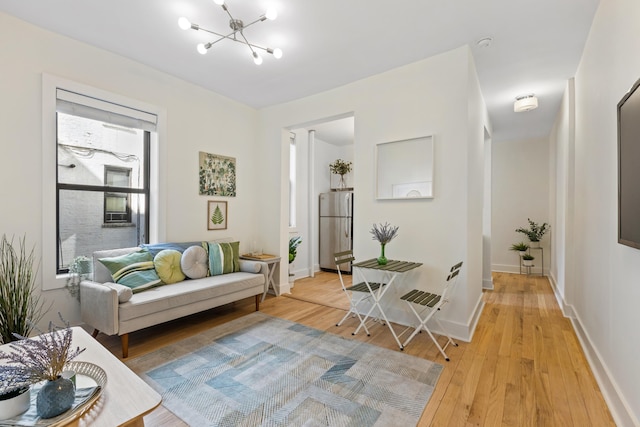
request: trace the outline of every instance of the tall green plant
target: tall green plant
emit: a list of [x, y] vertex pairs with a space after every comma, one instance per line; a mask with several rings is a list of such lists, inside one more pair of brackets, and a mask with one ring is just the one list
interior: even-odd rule
[[34, 248], [27, 252], [24, 237], [19, 240], [19, 245], [16, 249], [12, 238], [10, 242], [4, 234], [0, 243], [0, 338], [4, 344], [15, 340], [13, 333], [28, 337], [34, 327], [43, 317], [46, 312], [44, 308], [44, 303], [36, 289], [35, 280], [37, 273], [34, 269]]

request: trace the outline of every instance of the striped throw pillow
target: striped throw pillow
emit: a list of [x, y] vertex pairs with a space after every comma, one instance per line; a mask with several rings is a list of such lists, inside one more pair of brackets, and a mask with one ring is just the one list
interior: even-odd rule
[[134, 293], [142, 291], [158, 285], [162, 284], [160, 279], [155, 270], [152, 256], [146, 249], [121, 256], [109, 258], [102, 258], [98, 260], [111, 272], [114, 282], [131, 288]]
[[208, 243], [209, 271], [211, 276], [218, 275], [240, 271], [239, 254], [239, 242], [223, 243], [212, 243]]

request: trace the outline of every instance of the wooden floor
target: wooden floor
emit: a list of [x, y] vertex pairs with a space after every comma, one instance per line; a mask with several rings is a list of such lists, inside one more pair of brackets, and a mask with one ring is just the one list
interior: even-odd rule
[[[405, 349], [405, 353], [442, 363], [444, 368], [433, 394], [421, 418], [419, 426], [577, 426], [615, 426], [569, 321], [562, 316], [546, 277], [498, 273], [494, 277], [495, 290], [484, 292], [485, 307], [471, 343], [460, 342], [459, 346], [446, 349], [451, 361], [446, 363], [426, 334], [419, 334]], [[340, 287], [333, 274], [323, 273], [314, 278], [296, 282], [293, 292], [294, 298], [270, 296], [261, 306], [261, 312], [398, 351], [396, 344], [386, 326], [373, 325], [370, 338], [363, 334], [351, 336], [356, 320], [349, 320], [339, 328], [334, 325], [344, 314], [344, 310], [300, 300], [308, 288], [308, 300], [322, 299], [316, 289], [311, 289], [314, 280], [330, 294], [336, 293], [329, 284]], [[234, 304], [130, 334], [130, 359], [254, 311], [253, 297]], [[183, 426], [187, 425], [161, 406], [145, 418], [146, 426]], [[116, 355], [120, 356], [119, 338], [101, 335], [97, 338]]]

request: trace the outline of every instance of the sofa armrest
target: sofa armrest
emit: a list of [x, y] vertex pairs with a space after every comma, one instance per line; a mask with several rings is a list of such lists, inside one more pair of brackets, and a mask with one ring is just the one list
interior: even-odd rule
[[240, 271], [258, 274], [263, 274], [265, 282], [264, 283], [265, 289], [265, 293], [269, 288], [269, 267], [267, 263], [259, 261], [248, 260], [240, 259]]
[[118, 293], [116, 289], [107, 285], [87, 280], [83, 280], [80, 284], [81, 318], [83, 322], [108, 335], [113, 335], [118, 333]]

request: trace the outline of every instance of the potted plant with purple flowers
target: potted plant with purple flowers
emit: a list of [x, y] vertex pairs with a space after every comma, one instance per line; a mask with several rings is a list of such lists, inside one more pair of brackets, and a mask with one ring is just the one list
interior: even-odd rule
[[37, 394], [36, 405], [37, 413], [42, 418], [50, 418], [60, 414], [71, 408], [75, 398], [75, 386], [71, 380], [61, 377], [67, 363], [84, 351], [78, 347], [72, 349], [72, 330], [67, 322], [65, 328], [59, 328], [50, 323], [49, 332], [34, 338], [27, 338], [17, 334], [13, 335], [20, 340], [9, 343], [11, 351], [0, 351], [0, 360], [6, 360], [8, 364], [0, 366], [0, 393], [10, 393], [27, 388], [33, 384], [45, 381]]

